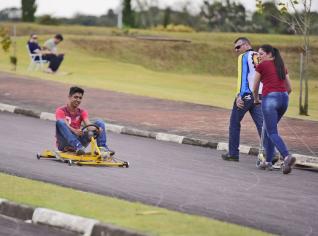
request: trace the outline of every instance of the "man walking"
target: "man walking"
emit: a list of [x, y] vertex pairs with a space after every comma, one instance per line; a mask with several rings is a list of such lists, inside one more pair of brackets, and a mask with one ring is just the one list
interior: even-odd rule
[[[258, 57], [257, 52], [253, 51], [250, 42], [247, 38], [243, 37], [238, 37], [234, 42], [234, 48], [237, 53], [240, 54], [238, 58], [238, 70], [237, 91], [232, 110], [230, 119], [229, 134], [229, 152], [225, 154], [222, 154], [222, 159], [229, 161], [239, 161], [239, 153], [240, 135], [241, 125], [240, 123], [244, 116], [248, 110], [256, 126], [259, 135], [261, 135], [263, 120], [261, 109], [261, 107], [254, 104], [254, 100], [252, 91], [254, 83], [255, 68], [258, 63]], [[259, 92], [261, 95], [262, 86], [260, 86]]]

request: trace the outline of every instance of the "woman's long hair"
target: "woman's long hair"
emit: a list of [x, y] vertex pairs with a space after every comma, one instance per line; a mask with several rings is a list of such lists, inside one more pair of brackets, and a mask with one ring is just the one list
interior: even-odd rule
[[271, 46], [272, 45], [265, 44], [267, 45], [262, 45], [260, 48], [268, 54], [269, 53], [271, 53], [274, 59], [274, 63], [275, 65], [276, 71], [278, 75], [281, 80], [285, 80], [286, 78], [285, 68], [283, 60], [278, 49]]

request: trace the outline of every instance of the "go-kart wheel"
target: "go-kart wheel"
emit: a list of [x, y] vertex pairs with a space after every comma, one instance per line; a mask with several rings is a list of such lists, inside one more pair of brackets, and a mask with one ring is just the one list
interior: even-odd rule
[[41, 157], [41, 156], [38, 152], [36, 156], [39, 161]]
[[129, 168], [129, 162], [124, 162], [123, 167]]
[[68, 165], [71, 166], [73, 165], [73, 161], [72, 160], [68, 160]]
[[260, 168], [261, 163], [262, 163], [260, 159], [258, 159], [256, 163], [256, 166], [259, 170]]
[[[92, 138], [97, 139], [100, 133], [100, 130], [98, 126], [94, 124], [91, 124], [84, 126], [82, 129], [83, 134], [86, 134], [90, 137], [94, 137]], [[94, 129], [92, 130], [89, 129], [89, 127], [94, 127]]]

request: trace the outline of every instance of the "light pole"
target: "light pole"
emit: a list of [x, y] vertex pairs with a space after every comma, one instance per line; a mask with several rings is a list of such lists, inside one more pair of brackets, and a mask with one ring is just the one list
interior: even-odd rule
[[119, 0], [119, 6], [117, 8], [117, 28], [122, 29], [123, 25], [123, 13], [122, 15], [123, 4], [122, 0]]

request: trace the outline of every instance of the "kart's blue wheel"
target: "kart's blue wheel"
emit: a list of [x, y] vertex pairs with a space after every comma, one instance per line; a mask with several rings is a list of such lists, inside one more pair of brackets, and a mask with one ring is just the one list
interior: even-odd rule
[[41, 157], [41, 156], [38, 152], [36, 156], [39, 161]]

